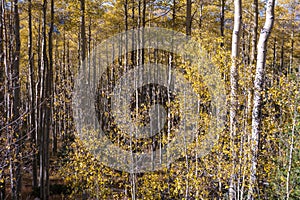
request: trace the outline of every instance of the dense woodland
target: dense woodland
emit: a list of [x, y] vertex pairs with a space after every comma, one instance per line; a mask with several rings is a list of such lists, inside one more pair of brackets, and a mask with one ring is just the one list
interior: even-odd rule
[[[131, 0], [0, 0], [0, 181], [0, 199], [158, 199], [300, 199], [300, 59], [300, 0]], [[193, 153], [193, 145], [187, 148], [184, 156], [161, 170], [139, 173], [128, 173], [111, 168], [100, 162], [90, 153], [77, 136], [72, 107], [72, 100], [74, 81], [80, 68], [96, 46], [106, 39], [118, 33], [143, 27], [160, 27], [183, 33], [197, 41], [206, 52], [209, 59], [220, 72], [226, 88], [226, 123], [210, 153], [202, 157]], [[188, 57], [176, 55], [171, 52], [139, 49], [123, 55], [116, 55], [99, 85], [101, 92], [105, 95], [110, 92], [114, 82], [127, 70], [145, 62], [164, 63], [180, 70], [198, 93], [201, 98], [199, 121], [199, 129], [195, 135], [195, 146], [207, 132], [207, 124], [210, 119], [210, 96], [199, 75], [189, 66]], [[98, 106], [100, 121], [105, 121], [105, 129], [113, 140], [123, 141], [118, 144], [127, 150], [128, 141], [135, 144], [133, 151], [158, 148], [158, 142], [165, 144], [169, 141], [161, 139], [163, 134], [158, 134], [150, 140], [142, 143], [131, 138], [127, 139], [119, 133], [111, 117], [109, 107]], [[168, 125], [162, 130], [171, 134], [180, 119], [175, 112], [178, 107], [175, 98], [167, 98], [162, 88], [154, 85], [145, 89], [157, 94], [154, 98], [161, 100], [168, 112]], [[146, 101], [147, 91], [138, 90], [136, 94]], [[136, 100], [137, 107], [141, 110], [149, 111], [149, 106], [142, 107]], [[139, 121], [146, 123], [146, 116]], [[148, 99], [148, 104], [154, 103]]]

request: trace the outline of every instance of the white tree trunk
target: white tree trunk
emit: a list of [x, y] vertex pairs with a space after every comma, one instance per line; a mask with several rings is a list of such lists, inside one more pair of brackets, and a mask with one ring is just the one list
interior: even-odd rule
[[231, 142], [232, 164], [232, 168], [229, 186], [229, 199], [232, 200], [236, 199], [236, 174], [235, 170], [236, 166], [236, 152], [235, 143], [237, 124], [237, 108], [238, 100], [237, 96], [238, 84], [238, 64], [239, 48], [241, 28], [242, 13], [241, 11], [242, 9], [241, 0], [235, 0], [234, 3], [234, 27], [232, 37], [232, 63], [230, 71], [231, 94], [230, 105], [230, 134]]
[[286, 180], [286, 200], [289, 200], [290, 196], [290, 187], [289, 182], [290, 184], [290, 178], [291, 170], [293, 159], [294, 140], [294, 138], [296, 125], [297, 109], [296, 111], [297, 106], [296, 104], [295, 108], [294, 119], [293, 118], [292, 132], [291, 139], [289, 143], [290, 143], [289, 157], [287, 173]]
[[250, 177], [249, 188], [248, 199], [251, 200], [255, 198], [255, 193], [254, 189], [257, 184], [257, 173], [258, 155], [258, 151], [259, 137], [261, 130], [261, 123], [262, 115], [261, 117], [262, 97], [262, 93], [263, 87], [265, 66], [266, 62], [267, 48], [267, 42], [271, 32], [273, 26], [274, 20], [274, 4], [275, 0], [268, 0], [267, 3], [266, 18], [264, 26], [260, 34], [258, 45], [257, 61], [255, 78], [254, 83], [254, 97], [253, 101], [252, 122], [251, 148], [251, 164]]

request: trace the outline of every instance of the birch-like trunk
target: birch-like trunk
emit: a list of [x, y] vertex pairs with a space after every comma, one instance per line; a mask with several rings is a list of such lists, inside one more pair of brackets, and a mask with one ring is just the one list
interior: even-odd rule
[[230, 178], [229, 189], [229, 199], [233, 200], [236, 199], [236, 174], [235, 170], [236, 166], [236, 152], [235, 143], [237, 124], [237, 110], [238, 100], [237, 96], [238, 84], [238, 64], [240, 36], [241, 32], [242, 10], [242, 5], [241, 0], [234, 0], [234, 27], [232, 37], [232, 51], [231, 55], [232, 59], [232, 63], [230, 71], [230, 81], [231, 85], [230, 100], [230, 133], [231, 143], [232, 165], [232, 169]]
[[[295, 105], [293, 121], [292, 127], [292, 131], [290, 140], [289, 145], [290, 143], [289, 151], [289, 155], [287, 171], [286, 180], [286, 200], [289, 200], [290, 198], [290, 194], [291, 190], [290, 181], [291, 172], [293, 161], [294, 141], [296, 125], [296, 120], [298, 115], [297, 108], [298, 104], [297, 100], [296, 101], [296, 105]], [[292, 27], [291, 40], [290, 60], [289, 66], [291, 70], [290, 73], [292, 73], [293, 66], [294, 42], [294, 28], [295, 30], [294, 23], [295, 8], [295, 4], [293, 4], [292, 9], [293, 18], [291, 22]], [[299, 74], [297, 77], [297, 81], [296, 88], [299, 88]], [[300, 95], [297, 95], [296, 98], [297, 99], [299, 99], [298, 96]]]
[[[290, 198], [290, 194], [291, 190], [290, 185], [290, 178], [292, 166], [293, 159], [294, 141], [296, 125], [296, 119], [298, 114], [296, 109], [295, 109], [294, 114], [293, 122], [292, 127], [292, 131], [291, 138], [289, 142], [290, 144], [289, 149], [289, 153], [288, 166], [286, 178], [286, 200], [289, 200]], [[298, 106], [296, 104], [295, 108]]]
[[261, 131], [261, 124], [262, 118], [261, 114], [262, 104], [262, 96], [264, 77], [265, 66], [266, 62], [267, 48], [267, 42], [271, 32], [273, 26], [274, 20], [274, 4], [275, 0], [268, 0], [267, 4], [266, 17], [265, 23], [263, 28], [261, 31], [258, 43], [258, 47], [256, 71], [254, 83], [254, 96], [253, 100], [252, 123], [251, 147], [251, 164], [250, 177], [248, 199], [255, 199], [255, 188], [257, 185], [257, 174], [258, 154], [258, 150], [259, 138]]

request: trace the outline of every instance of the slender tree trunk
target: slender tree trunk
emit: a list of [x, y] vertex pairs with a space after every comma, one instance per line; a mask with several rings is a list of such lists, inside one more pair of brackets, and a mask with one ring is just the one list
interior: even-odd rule
[[[249, 86], [247, 89], [247, 107], [246, 112], [247, 110], [246, 117], [245, 115], [246, 119], [245, 133], [247, 138], [247, 142], [250, 143], [251, 139], [251, 133], [250, 135], [251, 129], [252, 108], [253, 102], [253, 80], [252, 76], [254, 67], [256, 63], [257, 47], [257, 40], [258, 20], [258, 0], [253, 0], [252, 5], [253, 18], [251, 34], [252, 38], [251, 37], [250, 54], [250, 61], [249, 65], [248, 70], [247, 69], [248, 74], [247, 78]], [[247, 149], [245, 149], [245, 153], [250, 151], [250, 147], [251, 146], [247, 145]], [[244, 190], [244, 180], [243, 182], [242, 189]], [[245, 180], [244, 175], [245, 177], [245, 172], [242, 179]], [[247, 157], [247, 159], [251, 159], [249, 157], [249, 153]], [[244, 191], [242, 191], [242, 196], [244, 192]], [[244, 166], [247, 167], [248, 169], [248, 166]]]
[[146, 0], [143, 0], [143, 4], [142, 17], [142, 25], [143, 29], [142, 32], [141, 45], [142, 43], [141, 55], [142, 61], [141, 59], [141, 64], [144, 65], [145, 59], [145, 52], [144, 45], [145, 41], [144, 34], [144, 29], [146, 25], [146, 13], [147, 5]]
[[20, 109], [21, 105], [20, 96], [20, 83], [19, 76], [20, 54], [21, 43], [20, 36], [20, 23], [18, 7], [18, 0], [14, 0], [14, 34], [15, 48], [13, 56], [13, 60], [12, 67], [13, 65], [12, 73], [12, 77], [13, 99], [13, 124], [14, 137], [15, 137], [17, 141], [15, 147], [15, 155], [17, 160], [15, 163], [16, 171], [15, 173], [16, 189], [13, 194], [13, 199], [21, 199], [21, 192], [22, 174], [21, 170], [22, 168], [21, 164], [22, 164], [21, 160], [22, 146], [22, 136], [20, 116]]
[[[136, 42], [135, 38], [134, 29], [136, 28], [135, 21], [135, 0], [132, 0], [132, 6], [131, 11], [132, 9], [132, 15], [131, 17], [133, 25], [132, 30], [132, 36], [131, 40], [132, 44], [132, 49], [135, 49], [135, 44], [136, 46], [135, 40]], [[131, 194], [132, 200], [134, 200], [137, 198], [136, 195], [136, 173], [132, 172], [130, 175], [131, 179]], [[134, 68], [135, 67], [137, 66], [136, 59], [136, 52], [132, 51], [131, 54], [131, 64]], [[130, 138], [130, 142], [131, 158], [134, 159], [134, 157], [132, 147], [132, 138]], [[136, 97], [138, 97], [137, 95]], [[138, 102], [137, 100], [136, 102]], [[138, 110], [137, 111], [138, 113]]]
[[[48, 47], [49, 63], [47, 73], [47, 77], [48, 84], [46, 89], [48, 93], [47, 98], [48, 98], [49, 106], [47, 107], [49, 114], [48, 124], [49, 123], [48, 129], [49, 133], [52, 132], [53, 139], [55, 130], [52, 128], [54, 127], [53, 124], [54, 123], [52, 119], [53, 107], [53, 95], [54, 97], [53, 90], [53, 40], [54, 20], [54, 0], [51, 0], [50, 11], [50, 27], [48, 35]], [[47, 139], [49, 140], [49, 138], [50, 134], [49, 134]], [[53, 147], [57, 145], [53, 143]], [[52, 153], [56, 154], [56, 150]], [[48, 141], [48, 145], [49, 143], [51, 141]], [[46, 156], [49, 157], [49, 154]], [[49, 150], [50, 149], [46, 150], [49, 151]]]
[[[4, 52], [4, 5], [3, 7], [4, 1], [0, 0], [0, 128], [5, 127], [5, 120], [6, 116], [5, 115], [5, 77]], [[4, 200], [5, 198], [5, 174], [3, 169], [5, 168], [5, 159], [4, 155], [0, 154], [0, 155], [3, 159], [4, 160], [0, 162], [1, 173], [0, 174], [0, 180], [3, 180], [3, 182], [0, 182], [0, 200]], [[0, 140], [2, 136], [3, 138], [4, 136], [4, 130], [0, 132]]]
[[92, 43], [91, 45], [92, 37], [92, 19], [90, 16], [89, 18], [88, 33], [88, 43], [87, 41], [88, 45], [88, 49], [87, 47], [88, 53], [88, 55], [90, 55], [92, 48]]
[[290, 178], [292, 165], [293, 159], [294, 143], [295, 131], [296, 127], [297, 109], [297, 105], [295, 105], [294, 117], [293, 118], [292, 131], [291, 138], [289, 143], [290, 143], [288, 166], [286, 180], [286, 200], [289, 200], [290, 196]]
[[[282, 73], [284, 70], [284, 54], [285, 53], [284, 49], [285, 51], [284, 46], [285, 42], [283, 37], [281, 41], [281, 45], [280, 60], [279, 75], [282, 75]], [[279, 84], [279, 79], [278, 82]]]
[[200, 6], [199, 11], [199, 22], [198, 26], [199, 32], [199, 38], [202, 39], [202, 30], [201, 32], [203, 21], [203, 3], [204, 5], [203, 0], [200, 0], [200, 3], [199, 8]]
[[11, 25], [10, 15], [7, 15], [6, 11], [9, 11], [4, 8], [4, 5], [6, 5], [6, 1], [2, 0], [3, 9], [2, 13], [3, 31], [4, 47], [3, 52], [4, 56], [5, 78], [5, 115], [6, 122], [5, 126], [7, 145], [8, 143], [7, 153], [7, 157], [9, 168], [9, 174], [10, 188], [12, 195], [15, 188], [14, 178], [13, 175], [12, 171], [13, 166], [12, 157], [13, 153], [12, 142], [12, 129], [10, 125], [11, 121], [12, 111], [11, 106], [12, 108], [12, 102], [11, 98], [12, 96], [11, 87], [12, 89], [11, 82], [12, 78], [11, 67], [11, 51], [9, 48], [12, 39], [11, 38], [10, 30], [12, 30]]
[[241, 0], [234, 0], [234, 27], [232, 37], [232, 51], [231, 55], [232, 59], [232, 63], [230, 71], [231, 94], [230, 103], [230, 133], [231, 143], [232, 165], [232, 169], [230, 178], [229, 191], [229, 199], [234, 200], [236, 199], [236, 178], [237, 180], [236, 173], [236, 145], [237, 121], [237, 114], [238, 98], [237, 94], [238, 90], [238, 75], [239, 55], [240, 39], [241, 31], [242, 9], [242, 5]]
[[273, 46], [273, 55], [272, 70], [273, 72], [272, 85], [275, 85], [276, 84], [276, 80], [278, 76], [277, 61], [277, 47], [276, 42], [277, 44], [277, 39], [278, 38], [274, 37]]
[[249, 190], [248, 199], [251, 200], [257, 197], [256, 196], [255, 187], [257, 187], [257, 174], [258, 154], [259, 138], [261, 131], [261, 124], [262, 118], [261, 114], [262, 104], [262, 96], [264, 77], [265, 66], [266, 62], [267, 48], [267, 42], [271, 32], [273, 26], [274, 20], [274, 4], [275, 0], [268, 0], [267, 4], [266, 17], [265, 23], [263, 29], [261, 30], [260, 37], [258, 43], [257, 63], [256, 68], [256, 73], [254, 83], [254, 95], [252, 117], [252, 124], [251, 147], [251, 165], [249, 186]]
[[[36, 118], [35, 119], [36, 139], [36, 147], [38, 150], [38, 152], [36, 156], [37, 162], [38, 164], [39, 160], [39, 155], [37, 155], [41, 152], [40, 150], [40, 146], [41, 128], [42, 123], [40, 123], [41, 121], [42, 99], [41, 88], [42, 90], [42, 78], [43, 72], [42, 74], [41, 49], [41, 24], [40, 22], [42, 18], [41, 14], [40, 13], [38, 22], [37, 39], [37, 64], [37, 75], [35, 88], [35, 92], [36, 96], [35, 99], [36, 105], [35, 114]], [[38, 175], [38, 179], [40, 180], [40, 172]], [[38, 185], [40, 185], [40, 182], [38, 182]]]
[[[220, 34], [222, 38], [221, 47], [225, 46], [224, 45], [224, 25], [225, 19], [224, 21], [225, 17], [225, 0], [220, 0]], [[201, 9], [202, 11], [202, 6]]]
[[128, 0], [125, 0], [124, 5], [124, 11], [125, 15], [124, 13], [125, 30], [126, 34], [125, 32], [125, 50], [126, 54], [124, 55], [125, 63], [125, 71], [127, 70], [128, 60], [128, 32], [127, 34], [128, 28]]
[[137, 27], [139, 30], [137, 33], [137, 37], [136, 50], [137, 48], [136, 53], [137, 53], [136, 58], [136, 62], [137, 66], [140, 66], [141, 64], [141, 59], [142, 61], [141, 54], [142, 56], [141, 49], [142, 47], [141, 42], [141, 35], [142, 37], [140, 29], [141, 27], [141, 17], [142, 19], [141, 13], [142, 15], [141, 9], [142, 1], [140, 0], [138, 0], [138, 12], [137, 23]]
[[251, 52], [250, 63], [251, 66], [255, 64], [255, 61], [257, 54], [256, 55], [257, 49], [257, 38], [258, 22], [258, 0], [253, 0], [252, 6], [253, 14], [253, 19], [252, 36], [252, 42], [251, 46], [252, 46]]
[[[186, 3], [186, 34], [187, 36], [191, 36], [192, 30], [192, 2], [191, 0], [187, 0]], [[188, 175], [190, 166], [189, 167], [189, 162], [187, 152], [187, 148], [185, 145], [185, 165], [187, 170], [186, 170], [185, 187], [185, 199], [188, 199], [189, 197], [189, 192], [190, 188], [189, 183], [189, 179]], [[175, 4], [174, 5], [175, 7]], [[175, 20], [175, 17], [174, 18]]]
[[[132, 0], [131, 4], [132, 4], [131, 12], [132, 12], [131, 18], [132, 22], [132, 30], [131, 35], [132, 33], [131, 37], [132, 35], [131, 41], [132, 39], [132, 49], [134, 49], [136, 44], [135, 43], [135, 38], [134, 29], [136, 28], [135, 21], [135, 1], [137, 0]], [[131, 64], [132, 66], [136, 66], [136, 58], [135, 60], [136, 55], [135, 51], [132, 51], [131, 54]], [[133, 180], [135, 180], [134, 178]]]
[[[294, 23], [292, 19], [292, 23], [291, 27], [292, 25], [291, 40], [291, 44], [290, 55], [289, 70], [290, 68], [289, 72], [292, 73], [293, 71], [293, 66], [294, 50], [294, 31], [295, 33], [294, 27]], [[293, 13], [295, 13], [295, 8], [293, 8]]]
[[191, 0], [187, 0], [186, 3], [186, 35], [191, 36], [192, 26], [192, 14], [191, 16], [192, 8], [192, 4]]
[[47, 52], [47, 29], [46, 31], [47, 23], [46, 17], [47, 15], [47, 0], [44, 0], [43, 5], [43, 10], [42, 45], [42, 51], [41, 68], [42, 66], [41, 75], [42, 75], [41, 80], [41, 88], [42, 104], [42, 108], [40, 122], [41, 129], [40, 136], [40, 197], [44, 200], [48, 200], [49, 196], [49, 150], [49, 140], [50, 124], [51, 110], [50, 105], [51, 107], [51, 101], [50, 88], [51, 82], [49, 74], [50, 74]]
[[[296, 124], [296, 120], [298, 116], [297, 108], [298, 104], [297, 100], [296, 100], [294, 112], [293, 122], [292, 125], [291, 138], [289, 144], [290, 144], [288, 166], [286, 178], [286, 200], [289, 200], [290, 196], [290, 178], [292, 165], [293, 159], [293, 154], [295, 139], [294, 140], [295, 134]], [[295, 29], [294, 25], [295, 11], [295, 0], [292, 5], [292, 15], [291, 24], [292, 28], [291, 37], [291, 41], [290, 60], [289, 66], [290, 70], [290, 73], [292, 73], [293, 69], [294, 49], [294, 35]], [[297, 80], [296, 88], [299, 88], [299, 76], [298, 74], [296, 82]], [[296, 99], [299, 99], [299, 95], [298, 96], [297, 94]]]
[[64, 59], [59, 50], [58, 49], [58, 40], [55, 40], [55, 54], [54, 59], [55, 57], [54, 63], [58, 62], [56, 63], [58, 64], [54, 64], [53, 68], [53, 72], [52, 95], [52, 102], [53, 100], [52, 107], [52, 122], [53, 140], [53, 144], [52, 149], [53, 155], [57, 155], [58, 141], [58, 134], [60, 134], [60, 119], [58, 115], [59, 111], [63, 109], [62, 108], [58, 106], [53, 106], [55, 105], [59, 105], [60, 100], [61, 99], [57, 97], [57, 94], [60, 94], [60, 90], [61, 78], [59, 78], [63, 76], [61, 70], [63, 68], [64, 64]]
[[80, 20], [81, 23], [80, 28], [80, 63], [83, 64], [86, 56], [86, 34], [85, 17], [85, 0], [80, 0], [80, 9], [81, 13]]
[[35, 91], [34, 70], [34, 57], [32, 49], [33, 42], [32, 33], [32, 1], [28, 0], [28, 66], [29, 64], [28, 70], [29, 73], [28, 76], [29, 89], [28, 87], [30, 103], [29, 107], [30, 113], [30, 122], [29, 120], [31, 135], [31, 147], [33, 151], [32, 160], [32, 180], [33, 180], [32, 184], [33, 188], [37, 188], [38, 185], [37, 180], [37, 154], [35, 153], [37, 132], [35, 124], [36, 123], [35, 116]]

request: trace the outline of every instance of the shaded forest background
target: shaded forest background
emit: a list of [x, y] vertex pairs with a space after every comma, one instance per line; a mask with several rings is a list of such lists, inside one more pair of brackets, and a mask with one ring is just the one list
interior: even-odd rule
[[[236, 0], [120, 0], [115, 1], [91, 0], [67, 0], [63, 1], [49, 0], [0, 0], [0, 177], [0, 199], [72, 199], [300, 199], [300, 106], [299, 102], [300, 58], [300, 2], [296, 0], [263, 1], [259, 0], [244, 1]], [[76, 136], [72, 110], [72, 94], [74, 83], [79, 67], [97, 45], [115, 34], [135, 28], [156, 26], [182, 32], [196, 40], [207, 52], [210, 60], [221, 73], [226, 86], [227, 125], [219, 135], [219, 140], [208, 155], [201, 157], [193, 154], [193, 147], [187, 148], [187, 154], [163, 170], [145, 173], [129, 173], [117, 171], [103, 165], [89, 153]], [[189, 67], [186, 59], [167, 52], [148, 51], [150, 52], [130, 52], [126, 55], [115, 60], [110, 70], [120, 69], [125, 66], [136, 66], [140, 61], [160, 62], [180, 67], [188, 80], [203, 93], [200, 121], [204, 124], [197, 135], [200, 139], [207, 131], [206, 123], [209, 118], [209, 96], [198, 76]], [[266, 18], [267, 13], [271, 15], [274, 8], [274, 24], [270, 32], [262, 27], [272, 18]], [[259, 43], [259, 39], [268, 33], [267, 42]], [[265, 58], [263, 66], [259, 72], [260, 58]], [[265, 49], [257, 43], [267, 45]], [[260, 102], [254, 103], [259, 96]], [[258, 84], [260, 72], [262, 78]], [[259, 126], [254, 126], [257, 121]], [[175, 126], [176, 122], [170, 124]]]

